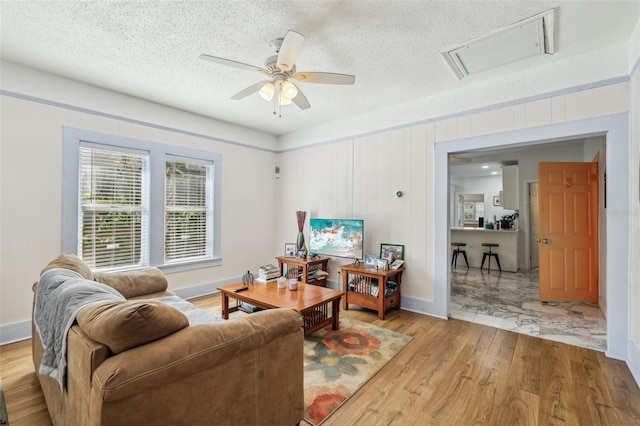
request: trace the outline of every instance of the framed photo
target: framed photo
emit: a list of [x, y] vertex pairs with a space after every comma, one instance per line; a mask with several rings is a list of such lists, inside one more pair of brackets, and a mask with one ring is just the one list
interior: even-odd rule
[[302, 258], [306, 257], [307, 251], [305, 250], [298, 250], [296, 253], [296, 257]]
[[389, 265], [387, 259], [377, 259], [376, 262], [376, 269], [379, 270], [387, 270]]
[[364, 265], [366, 267], [371, 267], [375, 268], [376, 267], [378, 258], [375, 255], [371, 254], [367, 254], [366, 256], [365, 254]]
[[294, 243], [285, 243], [284, 256], [289, 257], [294, 257], [296, 253], [296, 244]]
[[386, 243], [382, 243], [380, 250], [380, 258], [386, 259], [390, 263], [397, 259], [404, 260], [404, 245], [390, 244]]
[[493, 196], [493, 206], [498, 206], [500, 205], [500, 201], [499, 196]]

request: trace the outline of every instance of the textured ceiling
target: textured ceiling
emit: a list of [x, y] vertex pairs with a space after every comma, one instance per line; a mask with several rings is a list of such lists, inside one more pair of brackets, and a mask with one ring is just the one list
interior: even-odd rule
[[[474, 85], [506, 75], [627, 42], [640, 14], [637, 1], [318, 1], [72, 1], [0, 1], [2, 59], [115, 91], [277, 135], [282, 135], [341, 119]], [[294, 106], [283, 107], [282, 118], [272, 115], [273, 106], [255, 94], [238, 102], [230, 99], [233, 94], [265, 77], [260, 74], [226, 67], [197, 59], [202, 52], [262, 67], [266, 58], [274, 54], [269, 45], [272, 39], [284, 36], [289, 29], [302, 33], [306, 38], [297, 62], [298, 71], [319, 71], [355, 74], [355, 86], [339, 86], [299, 84], [311, 104], [311, 109], [302, 112]], [[459, 81], [438, 53], [445, 48], [506, 26], [551, 8], [556, 8], [556, 54], [530, 59], [485, 72]]]

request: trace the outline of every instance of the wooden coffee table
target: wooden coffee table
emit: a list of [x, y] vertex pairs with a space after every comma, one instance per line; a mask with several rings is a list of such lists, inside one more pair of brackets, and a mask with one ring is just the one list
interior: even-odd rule
[[[322, 287], [306, 284], [302, 282], [298, 282], [298, 290], [292, 292], [287, 288], [277, 288], [276, 282], [262, 284], [252, 284], [246, 291], [234, 292], [235, 289], [244, 287], [244, 283], [237, 283], [218, 287], [221, 292], [222, 315], [224, 319], [228, 319], [230, 313], [239, 310], [239, 306], [229, 307], [229, 298], [235, 299], [263, 309], [282, 308], [292, 308], [302, 313], [304, 333], [308, 335], [330, 324], [333, 330], [339, 330], [339, 318], [340, 300], [344, 292]], [[331, 302], [331, 313], [328, 307]]]

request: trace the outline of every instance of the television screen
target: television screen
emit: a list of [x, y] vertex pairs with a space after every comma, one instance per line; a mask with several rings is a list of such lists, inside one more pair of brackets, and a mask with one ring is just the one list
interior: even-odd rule
[[363, 260], [363, 253], [364, 221], [361, 219], [332, 219], [310, 218], [310, 227], [309, 252], [315, 254], [330, 256], [343, 257]]

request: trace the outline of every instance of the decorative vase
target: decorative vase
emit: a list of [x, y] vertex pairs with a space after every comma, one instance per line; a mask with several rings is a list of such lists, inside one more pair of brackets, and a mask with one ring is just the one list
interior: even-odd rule
[[249, 286], [253, 284], [254, 280], [254, 275], [249, 271], [247, 271], [247, 273], [243, 275], [242, 279], [245, 286]]
[[303, 230], [306, 217], [306, 211], [296, 211], [297, 223], [299, 232], [297, 237], [296, 246], [297, 251], [302, 250], [306, 250], [306, 246], [305, 244]]
[[304, 238], [304, 234], [303, 232], [299, 232], [297, 237], [296, 248], [299, 252], [299, 250], [305, 250], [306, 252], [306, 247]]

